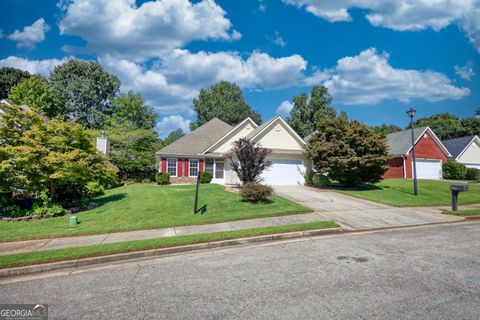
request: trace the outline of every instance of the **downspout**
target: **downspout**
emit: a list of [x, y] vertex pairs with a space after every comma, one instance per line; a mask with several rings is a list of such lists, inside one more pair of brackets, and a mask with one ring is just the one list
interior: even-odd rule
[[404, 155], [402, 155], [403, 163], [403, 178], [406, 179], [406, 159]]

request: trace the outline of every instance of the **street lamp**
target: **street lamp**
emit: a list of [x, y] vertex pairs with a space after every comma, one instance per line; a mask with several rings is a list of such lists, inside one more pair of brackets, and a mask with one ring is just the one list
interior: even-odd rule
[[418, 193], [417, 173], [416, 171], [416, 157], [415, 148], [414, 129], [414, 125], [413, 118], [416, 113], [416, 109], [411, 108], [407, 111], [407, 115], [410, 117], [411, 137], [412, 146], [413, 166], [414, 186], [414, 193], [417, 197]]

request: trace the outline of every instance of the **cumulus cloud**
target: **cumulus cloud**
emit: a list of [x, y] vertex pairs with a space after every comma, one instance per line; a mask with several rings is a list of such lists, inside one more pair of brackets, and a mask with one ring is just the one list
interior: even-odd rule
[[389, 56], [385, 53], [378, 54], [376, 49], [372, 48], [361, 52], [358, 56], [339, 58], [336, 66], [328, 71], [329, 77], [324, 83], [336, 101], [347, 104], [375, 104], [385, 100], [395, 100], [407, 102], [413, 99], [423, 99], [429, 101], [437, 101], [449, 99], [459, 99], [471, 94], [468, 88], [454, 86], [449, 78], [441, 73], [428, 70], [424, 71], [394, 68], [388, 63]]
[[238, 40], [242, 35], [232, 28], [232, 24], [225, 16], [226, 12], [212, 0], [203, 0], [192, 3], [188, 0], [169, 0], [147, 1], [137, 7], [135, 0], [75, 0], [62, 6], [64, 13], [59, 25], [61, 34], [78, 35], [87, 41], [87, 49], [103, 55], [107, 54], [137, 61], [146, 60], [153, 57], [159, 57], [175, 48], [179, 48], [194, 40], [220, 39], [225, 40]]
[[278, 46], [283, 48], [284, 47], [286, 46], [286, 43], [278, 31], [275, 31], [275, 33], [272, 39], [272, 43], [273, 43]]
[[457, 23], [467, 34], [474, 46], [480, 51], [480, 0], [464, 0], [460, 1], [442, 0], [385, 0], [381, 1], [361, 0], [283, 0], [283, 2], [303, 8], [307, 11], [330, 22], [345, 21], [351, 21], [352, 17], [348, 11], [353, 8], [366, 9], [368, 13], [364, 14], [372, 25], [377, 26], [384, 27], [399, 31], [414, 30], [421, 30], [427, 28], [431, 28], [437, 31], [453, 23]]
[[179, 115], [169, 115], [171, 116], [164, 117], [157, 123], [156, 127], [157, 131], [162, 138], [165, 137], [171, 132], [179, 128], [181, 129], [185, 132], [189, 132], [190, 131], [189, 127], [191, 122], [191, 120], [185, 118]]
[[0, 60], [0, 67], [11, 67], [16, 68], [30, 72], [32, 74], [39, 74], [43, 76], [48, 76], [54, 67], [65, 62], [68, 58], [57, 59], [31, 60], [19, 57], [13, 56], [8, 57]]
[[293, 107], [293, 105], [290, 101], [286, 100], [279, 105], [276, 111], [277, 113], [278, 114], [285, 118], [287, 118], [289, 115]]
[[50, 26], [49, 26], [42, 17], [34, 22], [31, 26], [24, 26], [23, 31], [17, 30], [7, 37], [11, 40], [17, 42], [17, 48], [33, 48], [37, 43], [42, 42], [45, 38], [45, 33], [50, 30]]
[[473, 66], [473, 65], [472, 61], [468, 61], [464, 66], [457, 66], [457, 64], [454, 68], [456, 74], [460, 77], [465, 80], [470, 81], [474, 75]]

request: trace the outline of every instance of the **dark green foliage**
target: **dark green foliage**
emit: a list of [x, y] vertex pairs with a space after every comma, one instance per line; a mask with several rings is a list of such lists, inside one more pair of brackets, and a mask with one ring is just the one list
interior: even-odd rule
[[251, 182], [243, 185], [240, 192], [243, 201], [255, 203], [261, 202], [262, 203], [267, 203], [270, 196], [273, 195], [273, 188], [269, 186], [257, 183]]
[[[303, 93], [293, 98], [293, 103], [294, 105], [287, 120], [288, 124], [302, 137], [306, 137], [310, 134], [315, 131], [315, 125], [325, 119], [336, 117], [336, 111], [331, 107], [332, 99], [326, 87], [322, 86], [314, 86], [311, 91], [310, 99], [308, 99], [307, 94]], [[343, 113], [343, 117], [347, 116]]]
[[343, 119], [333, 118], [322, 121], [319, 125], [316, 132], [312, 134], [308, 142], [307, 150], [319, 175], [325, 175], [345, 186], [356, 186], [368, 182], [374, 183], [379, 181], [387, 169], [387, 163], [389, 158], [384, 133], [376, 133], [369, 127], [356, 121], [346, 121]]
[[255, 144], [256, 143], [245, 138], [242, 138], [234, 142], [233, 147], [232, 154], [235, 160], [231, 160], [233, 169], [237, 174], [240, 180], [243, 184], [251, 182], [261, 182], [261, 173], [272, 165], [271, 161], [267, 160], [266, 157], [271, 153], [270, 149], [263, 148]]
[[162, 185], [166, 185], [170, 184], [170, 174], [168, 173], [157, 173], [155, 181], [156, 179], [157, 184]]
[[2, 67], [0, 70], [0, 99], [5, 99], [9, 96], [11, 88], [26, 79], [31, 77], [30, 73], [15, 68], [7, 67]]
[[166, 146], [172, 143], [185, 135], [185, 134], [181, 128], [178, 128], [178, 129], [171, 132], [170, 133], [163, 141], [163, 145]]
[[453, 115], [448, 113], [442, 114], [436, 114], [430, 117], [426, 118], [421, 118], [415, 121], [415, 127], [429, 126], [435, 133], [439, 138], [444, 140], [459, 137], [465, 135], [465, 128], [464, 128], [461, 120], [457, 117]]
[[140, 129], [152, 129], [155, 127], [155, 123], [157, 116], [156, 112], [152, 108], [145, 104], [144, 100], [140, 93], [135, 93], [130, 91], [127, 93], [120, 93], [117, 97], [112, 100], [111, 115], [113, 125], [117, 123], [129, 123]]
[[93, 61], [86, 61], [71, 59], [66, 62], [54, 68], [49, 77], [50, 84], [60, 98], [64, 108], [64, 113], [71, 119], [91, 129], [100, 129], [107, 120], [106, 114], [111, 110], [111, 100], [118, 93], [120, 82], [116, 76], [107, 72], [97, 63]]
[[475, 168], [467, 168], [466, 170], [465, 179], [468, 180], [475, 181], [479, 181], [480, 179], [480, 170]]
[[445, 179], [460, 180], [465, 179], [465, 178], [467, 171], [466, 166], [453, 160], [450, 160], [443, 164], [443, 178]]
[[383, 133], [387, 134], [402, 131], [402, 130], [399, 126], [392, 124], [388, 125], [384, 123], [385, 124], [383, 124], [379, 126], [373, 126], [372, 129], [377, 133]]
[[330, 180], [327, 176], [323, 175], [316, 174], [315, 172], [311, 172], [305, 176], [305, 183], [309, 185], [319, 186], [322, 187], [327, 186], [330, 184]]
[[200, 183], [205, 184], [206, 184], [210, 183], [213, 177], [212, 173], [203, 171], [205, 172], [201, 172], [200, 177]]
[[463, 136], [476, 135], [480, 135], [480, 117], [476, 116], [478, 117], [473, 117], [465, 118], [462, 120], [462, 124], [464, 128], [464, 132]]
[[250, 117], [255, 123], [260, 124], [262, 122], [260, 114], [254, 110], [246, 103], [241, 90], [235, 83], [231, 83], [227, 81], [221, 81], [205, 89], [206, 88], [202, 88], [198, 97], [193, 100], [194, 108], [197, 115], [197, 120], [190, 124], [191, 131], [209, 121], [215, 117], [231, 125], [236, 125], [248, 117]]

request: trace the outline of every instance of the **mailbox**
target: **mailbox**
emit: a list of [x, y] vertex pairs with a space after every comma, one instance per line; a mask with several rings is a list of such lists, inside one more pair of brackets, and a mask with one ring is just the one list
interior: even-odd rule
[[468, 185], [464, 184], [452, 184], [450, 187], [452, 194], [452, 211], [457, 211], [458, 209], [458, 195], [460, 192], [464, 192], [468, 191]]

